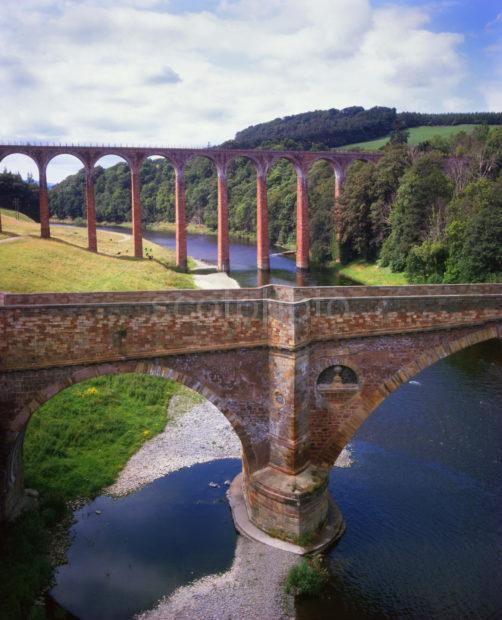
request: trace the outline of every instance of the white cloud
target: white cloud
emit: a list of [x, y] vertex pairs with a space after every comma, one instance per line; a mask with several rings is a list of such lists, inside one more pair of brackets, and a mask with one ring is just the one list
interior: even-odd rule
[[[462, 35], [430, 31], [426, 9], [390, 5], [376, 9], [366, 0], [222, 0], [216, 10], [170, 14], [168, 1], [150, 0], [3, 0], [0, 18], [0, 77], [4, 86], [0, 100], [1, 138], [136, 143], [198, 144], [215, 143], [231, 138], [238, 129], [280, 116], [309, 110], [354, 105], [390, 105], [400, 109], [441, 111], [468, 101], [460, 90], [466, 71], [460, 49]], [[487, 101], [494, 96], [485, 92]]]

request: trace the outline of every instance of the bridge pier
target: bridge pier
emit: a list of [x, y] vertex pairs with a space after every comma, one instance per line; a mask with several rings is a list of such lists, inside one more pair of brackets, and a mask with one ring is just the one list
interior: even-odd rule
[[19, 432], [8, 432], [4, 433], [0, 432], [0, 523], [4, 520], [10, 521], [15, 519], [23, 509], [25, 502], [24, 480], [23, 471], [22, 449], [24, 437], [24, 431]]
[[181, 270], [186, 271], [187, 267], [187, 249], [186, 226], [186, 199], [184, 178], [184, 174], [183, 170], [179, 168], [175, 168], [175, 205], [176, 249], [176, 264]]
[[90, 251], [97, 252], [97, 243], [96, 220], [94, 187], [92, 175], [93, 170], [89, 168], [85, 168], [85, 186], [86, 208], [87, 225], [88, 235], [88, 248]]
[[266, 182], [266, 177], [263, 172], [258, 170], [257, 173], [257, 266], [258, 270], [269, 271], [270, 267], [268, 219], [267, 191]]
[[218, 271], [224, 272], [228, 272], [230, 268], [229, 253], [229, 240], [228, 217], [228, 190], [226, 172], [218, 168], [218, 226], [217, 253]]
[[137, 258], [143, 258], [142, 239], [141, 206], [140, 193], [140, 172], [139, 165], [131, 165], [131, 200], [132, 222], [133, 241], [134, 249], [134, 256]]
[[[320, 543], [324, 546], [343, 531], [343, 518], [330, 499], [327, 486], [328, 480], [328, 470], [312, 464], [310, 460], [310, 439], [309, 422], [310, 404], [308, 384], [305, 380], [309, 367], [309, 353], [307, 349], [299, 352], [270, 351], [270, 391], [269, 434], [270, 448], [269, 463], [263, 468], [250, 474], [244, 467], [243, 492], [250, 521], [259, 529], [274, 537], [303, 547]], [[330, 534], [326, 537], [326, 527], [329, 523]]]
[[46, 170], [45, 166], [39, 166], [39, 209], [41, 233], [41, 238], [50, 238], [49, 209]]
[[297, 171], [297, 202], [296, 225], [296, 242], [297, 246], [296, 255], [296, 268], [299, 270], [309, 270], [309, 225], [308, 202], [308, 185], [306, 171], [299, 169]]

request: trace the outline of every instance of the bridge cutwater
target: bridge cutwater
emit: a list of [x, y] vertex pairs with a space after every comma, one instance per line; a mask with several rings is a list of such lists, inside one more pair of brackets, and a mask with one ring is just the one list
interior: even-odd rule
[[248, 524], [275, 537], [293, 541], [315, 533], [327, 544], [343, 531], [343, 518], [327, 492], [328, 470], [359, 427], [389, 394], [435, 361], [481, 341], [502, 337], [502, 284], [383, 287], [316, 287], [294, 288], [275, 285], [249, 289], [67, 294], [0, 294], [0, 521], [14, 517], [23, 501], [23, 436], [32, 415], [43, 403], [68, 386], [103, 374], [142, 373], [179, 381], [209, 399], [226, 416], [242, 443], [243, 472], [232, 487], [242, 493], [245, 510], [237, 519], [237, 526], [245, 530]]
[[255, 165], [257, 184], [256, 191], [257, 269], [266, 271], [270, 269], [270, 261], [266, 178], [269, 168], [279, 159], [286, 159], [294, 165], [297, 177], [296, 242], [297, 240], [296, 265], [298, 269], [309, 269], [309, 257], [308, 171], [318, 161], [327, 161], [333, 168], [335, 179], [334, 211], [335, 219], [339, 219], [339, 197], [348, 167], [355, 160], [376, 162], [383, 154], [366, 152], [302, 151], [273, 151], [246, 149], [231, 150], [214, 148], [198, 149], [142, 147], [121, 147], [103, 146], [3, 144], [0, 148], [0, 163], [6, 157], [13, 154], [22, 154], [31, 158], [39, 169], [39, 201], [41, 234], [42, 238], [50, 238], [50, 230], [47, 181], [46, 172], [49, 162], [58, 155], [72, 155], [82, 162], [85, 172], [85, 199], [89, 250], [97, 252], [95, 200], [92, 173], [96, 162], [104, 156], [113, 155], [122, 157], [130, 167], [132, 227], [135, 257], [143, 257], [142, 238], [140, 188], [140, 168], [145, 159], [152, 156], [165, 157], [175, 170], [175, 199], [176, 263], [179, 268], [185, 270], [187, 266], [186, 209], [184, 170], [187, 163], [196, 157], [205, 157], [214, 163], [217, 172], [218, 226], [218, 269], [225, 272], [230, 270], [227, 172], [229, 164], [237, 157], [248, 158]]

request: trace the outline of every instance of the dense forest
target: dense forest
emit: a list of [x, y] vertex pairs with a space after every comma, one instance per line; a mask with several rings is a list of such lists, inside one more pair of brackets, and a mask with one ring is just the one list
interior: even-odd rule
[[341, 252], [343, 261], [361, 258], [371, 261], [377, 260], [394, 271], [405, 271], [412, 282], [444, 283], [459, 282], [502, 281], [502, 127], [478, 126], [469, 134], [462, 132], [447, 139], [437, 138], [412, 149], [404, 145], [389, 145], [377, 166], [358, 161], [350, 167], [341, 200], [343, 218], [341, 228]]
[[[456, 114], [446, 115], [400, 114], [402, 124], [397, 123], [395, 110], [380, 107], [365, 111], [361, 108], [351, 108], [336, 114], [315, 112], [293, 117], [298, 130], [315, 131], [315, 119], [340, 128], [345, 124], [355, 132], [365, 132], [366, 139], [378, 125], [391, 133], [391, 143], [383, 147], [383, 156], [377, 165], [357, 162], [350, 167], [341, 198], [343, 218], [338, 227], [342, 242], [339, 249], [335, 245], [334, 198], [334, 179], [330, 165], [319, 161], [309, 172], [309, 201], [311, 232], [311, 257], [317, 263], [329, 263], [339, 252], [343, 263], [358, 259], [377, 261], [395, 271], [405, 271], [412, 281], [442, 282], [471, 281], [500, 278], [502, 271], [502, 139], [501, 114]], [[292, 247], [295, 243], [296, 176], [293, 165], [280, 159], [268, 173], [268, 193], [270, 236], [273, 244]], [[174, 175], [172, 167], [163, 159], [148, 159], [141, 169], [142, 218], [145, 225], [174, 221]], [[217, 180], [214, 165], [205, 158], [195, 158], [186, 168], [187, 221], [217, 231]], [[247, 159], [236, 159], [229, 169], [229, 222], [232, 233], [253, 238], [256, 224], [256, 178], [254, 168]], [[106, 169], [96, 166], [94, 179], [98, 222], [130, 222], [130, 174], [127, 164], [121, 163]], [[84, 176], [82, 170], [50, 189], [50, 210], [53, 217], [75, 220], [84, 217]], [[418, 123], [445, 123], [445, 116], [453, 124], [488, 120], [495, 125], [479, 125], [470, 133], [461, 132], [449, 138], [435, 138], [413, 147], [406, 145], [406, 127]], [[25, 203], [31, 212], [36, 211], [36, 184], [23, 182], [18, 175], [0, 174], [0, 194], [12, 203], [12, 196], [19, 192], [21, 211]], [[291, 136], [275, 142], [269, 137], [258, 145], [262, 148], [319, 148], [320, 142], [295, 141]], [[344, 142], [352, 141], [356, 135], [347, 131]]]
[[347, 144], [366, 141], [387, 135], [396, 127], [397, 117], [395, 108], [376, 107], [366, 110], [361, 107], [351, 107], [341, 110], [333, 109], [322, 111], [314, 111], [276, 119], [272, 121], [249, 127], [237, 133], [234, 140], [224, 144], [230, 147], [244, 147], [253, 148], [287, 140], [291, 140], [295, 143], [291, 148], [308, 149], [323, 149], [342, 146]]

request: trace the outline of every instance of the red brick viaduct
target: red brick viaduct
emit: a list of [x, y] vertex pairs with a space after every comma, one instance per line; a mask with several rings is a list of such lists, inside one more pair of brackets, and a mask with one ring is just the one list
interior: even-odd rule
[[249, 517], [257, 527], [276, 536], [297, 540], [300, 535], [321, 530], [329, 514], [342, 521], [327, 492], [327, 477], [333, 462], [358, 428], [391, 392], [437, 360], [478, 342], [502, 337], [502, 284], [383, 287], [328, 287], [294, 288], [273, 285], [254, 289], [67, 294], [0, 294], [0, 520], [13, 516], [23, 495], [22, 454], [24, 432], [31, 417], [42, 404], [68, 386], [103, 374], [142, 373], [173, 379], [191, 387], [215, 404], [230, 422], [242, 442], [244, 495]]
[[82, 162], [85, 172], [85, 191], [89, 250], [97, 252], [95, 203], [92, 171], [99, 159], [108, 155], [120, 156], [129, 164], [131, 176], [131, 206], [135, 257], [142, 257], [141, 203], [140, 198], [140, 168], [145, 159], [152, 156], [164, 157], [171, 163], [175, 171], [176, 257], [177, 266], [186, 270], [187, 255], [184, 170], [187, 163], [196, 157], [205, 157], [214, 163], [217, 172], [218, 192], [218, 270], [228, 271], [230, 267], [227, 182], [228, 165], [237, 157], [248, 158], [255, 165], [257, 184], [257, 218], [256, 222], [257, 238], [257, 267], [261, 270], [270, 270], [266, 177], [269, 169], [277, 159], [286, 159], [294, 166], [297, 174], [296, 251], [296, 265], [298, 269], [309, 269], [309, 227], [307, 174], [310, 168], [319, 160], [327, 161], [332, 165], [336, 179], [334, 200], [335, 218], [339, 217], [338, 200], [347, 169], [352, 162], [357, 160], [376, 161], [383, 155], [378, 153], [354, 152], [269, 151], [246, 149], [231, 150], [214, 148], [200, 149], [93, 146], [79, 146], [71, 145], [53, 146], [29, 145], [0, 145], [0, 162], [10, 154], [23, 154], [33, 159], [39, 169], [39, 189], [41, 236], [45, 238], [50, 237], [48, 195], [46, 171], [51, 160], [58, 155], [72, 155]]

